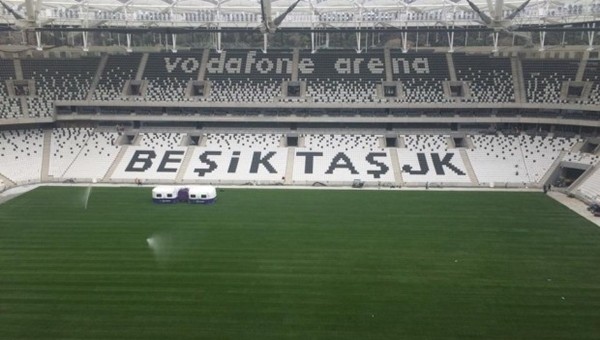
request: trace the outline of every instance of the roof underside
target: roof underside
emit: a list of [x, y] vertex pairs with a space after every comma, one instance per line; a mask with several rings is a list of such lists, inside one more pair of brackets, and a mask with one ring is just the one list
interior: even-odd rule
[[[27, 5], [25, 0], [3, 0], [13, 9], [24, 17], [28, 17], [33, 26], [66, 25], [91, 27], [114, 26], [142, 27], [153, 26], [197, 27], [202, 26], [236, 27], [245, 26], [252, 28], [261, 22], [261, 11], [260, 0], [30, 0], [36, 14], [32, 16], [27, 13]], [[347, 27], [385, 25], [400, 27], [413, 26], [464, 26], [481, 25], [480, 17], [469, 5], [466, 0], [301, 0], [295, 9], [286, 18], [281, 27], [317, 27], [325, 25]], [[527, 7], [514, 19], [512, 24], [564, 24], [595, 21], [600, 14], [600, 0], [531, 0]], [[492, 15], [495, 11], [496, 1], [501, 1], [502, 13], [495, 15], [498, 20], [508, 16], [526, 0], [472, 0], [483, 12]], [[271, 0], [272, 15], [283, 13], [295, 0]], [[8, 11], [3, 10], [0, 23], [14, 24], [18, 21]]]

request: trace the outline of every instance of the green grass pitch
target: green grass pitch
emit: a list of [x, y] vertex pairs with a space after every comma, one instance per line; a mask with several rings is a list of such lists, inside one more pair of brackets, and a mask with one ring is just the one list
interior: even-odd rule
[[221, 190], [218, 202], [211, 206], [179, 205], [154, 205], [150, 200], [150, 188], [93, 188], [87, 211], [83, 209], [84, 188], [42, 187], [0, 206], [0, 339], [460, 339], [600, 339], [600, 229], [541, 193], [293, 190]]

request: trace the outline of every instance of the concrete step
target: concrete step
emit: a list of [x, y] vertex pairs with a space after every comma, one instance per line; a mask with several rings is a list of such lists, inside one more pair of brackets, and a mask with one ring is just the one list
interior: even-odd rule
[[36, 118], [30, 116], [30, 112], [26, 97], [21, 97], [20, 100], [20, 105], [22, 113], [25, 118]]
[[390, 155], [392, 168], [394, 176], [395, 184], [398, 186], [403, 186], [404, 182], [402, 176], [402, 172], [400, 168], [400, 163], [397, 150], [396, 148], [391, 148], [389, 149]]
[[578, 190], [580, 189], [580, 188], [586, 180], [594, 174], [600, 168], [600, 164], [595, 164], [594, 166], [587, 169], [576, 181], [571, 184], [567, 190], [567, 193], [574, 193]]
[[464, 149], [458, 149], [468, 174], [469, 178], [474, 186], [479, 186], [480, 184], [477, 178], [469, 158], [468, 155], [467, 151]]
[[204, 49], [203, 52], [201, 63], [199, 70], [198, 77], [197, 75], [197, 80], [200, 81], [205, 79], [206, 67], [206, 66], [208, 63], [210, 52], [210, 50], [208, 49]]
[[298, 73], [299, 55], [300, 53], [298, 48], [294, 48], [293, 50], [292, 67], [291, 81], [298, 81]]
[[559, 166], [563, 158], [566, 153], [565, 151], [561, 151], [557, 157], [549, 168], [544, 175], [537, 183], [538, 186], [542, 186], [546, 184], [551, 176]]
[[0, 180], [4, 183], [5, 187], [6, 188], [18, 185], [15, 182], [1, 174], [0, 175]]
[[186, 169], [187, 169], [192, 157], [195, 146], [188, 146], [183, 160], [177, 174], [175, 181], [177, 183], [181, 183], [185, 174]]
[[19, 59], [14, 59], [13, 63], [15, 70], [15, 76], [17, 80], [23, 80], [23, 74], [21, 60]]
[[204, 147], [206, 147], [207, 143], [207, 134], [203, 134], [200, 139], [199, 144], [199, 146]]
[[135, 80], [142, 80], [143, 75], [145, 70], [149, 55], [148, 53], [144, 53], [142, 56], [136, 75]]
[[296, 148], [292, 147], [289, 147], [288, 150], [286, 168], [284, 184], [289, 185], [293, 184], [293, 170], [294, 166], [295, 152]]
[[576, 72], [576, 76], [575, 81], [582, 81], [583, 79], [589, 56], [589, 51], [584, 51], [583, 57], [581, 58], [577, 73]]
[[580, 151], [582, 147], [585, 143], [586, 142], [581, 141], [579, 142], [578, 142], [572, 147], [570, 151], [572, 152], [576, 152]]
[[[23, 80], [23, 74], [21, 60], [19, 59], [15, 59], [13, 60], [13, 64], [15, 71], [15, 79], [18, 80]], [[20, 100], [20, 104], [21, 112], [25, 118], [29, 118], [30, 116], [29, 110], [27, 102], [27, 97], [21, 97]]]
[[451, 81], [457, 81], [457, 78], [453, 60], [453, 54], [451, 53], [446, 53], [447, 64]]
[[393, 81], [393, 77], [392, 62], [390, 50], [389, 48], [385, 48], [384, 51], [384, 59], [385, 67], [386, 81], [391, 82]]
[[398, 139], [398, 148], [406, 148], [406, 146], [405, 137], [403, 136], [399, 136]]
[[41, 182], [48, 181], [49, 177], [49, 163], [51, 152], [52, 129], [44, 129], [43, 144], [42, 162], [41, 177]]
[[93, 79], [91, 84], [90, 89], [87, 95], [86, 100], [93, 100], [93, 96], [105, 67], [108, 59], [108, 55], [103, 55], [101, 59], [95, 75]]
[[522, 103], [526, 101], [526, 95], [525, 91], [524, 80], [522, 72], [522, 64], [519, 58], [513, 57], [511, 60], [511, 65], [513, 80], [513, 85], [515, 93], [515, 102]]

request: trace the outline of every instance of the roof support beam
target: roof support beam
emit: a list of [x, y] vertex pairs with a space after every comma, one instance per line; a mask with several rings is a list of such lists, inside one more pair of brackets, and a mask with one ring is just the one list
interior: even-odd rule
[[41, 32], [35, 32], [36, 42], [36, 50], [38, 51], [42, 51], [43, 49], [42, 45]]
[[83, 51], [86, 52], [90, 51], [89, 50], [88, 39], [88, 32], [82, 32], [83, 47]]
[[[493, 32], [492, 35], [493, 41], [493, 45], [494, 47], [492, 51], [493, 53], [497, 53], [498, 51], [499, 33], [500, 32]], [[514, 38], [514, 35], [513, 36]]]
[[36, 17], [36, 15], [35, 11], [36, 7], [34, 3], [35, 0], [27, 0], [25, 1], [26, 13], [27, 19], [32, 22], [35, 21]]
[[503, 10], [504, 4], [504, 0], [496, 0], [495, 7], [494, 19], [497, 20], [501, 20], [504, 16]]
[[495, 9], [493, 2], [493, 0], [487, 0], [488, 10], [490, 13], [490, 15], [492, 18], [495, 17], [494, 12], [493, 14], [494, 10], [494, 7]]
[[545, 43], [546, 33], [545, 31], [541, 31], [540, 33], [539, 31], [540, 43], [540, 47], [538, 51], [541, 52], [545, 51]]
[[[588, 41], [588, 46], [587, 51], [591, 51], [595, 48], [593, 48], [594, 38], [596, 34], [597, 33], [593, 31], [589, 31], [588, 33], [587, 31]], [[590, 25], [593, 27], [597, 26], [596, 25], [596, 23], [594, 23]], [[588, 25], [589, 27], [589, 24]]]
[[[79, 32], [87, 31], [102, 32], [125, 33], [145, 33], [150, 32], [159, 33], [177, 33], [181, 34], [197, 32], [247, 32], [250, 30], [246, 27], [221, 27], [218, 19], [213, 26], [205, 27], [174, 27], [170, 26], [164, 27], [159, 26], [147, 27], [83, 27], [51, 26], [40, 27], [32, 28], [31, 31], [46, 31]], [[289, 33], [294, 32], [318, 32], [322, 33], [331, 32], [381, 32], [425, 32], [442, 33], [454, 31], [457, 32], [494, 32], [491, 28], [479, 25], [478, 26], [442, 27], [437, 26], [419, 27], [412, 26], [406, 27], [385, 26], [365, 27], [359, 22], [355, 27], [345, 27], [321, 26], [312, 28], [310, 27], [288, 27], [280, 28], [281, 32]], [[543, 31], [550, 32], [596, 32], [600, 31], [600, 25], [592, 25], [592, 22], [587, 22], [577, 26], [571, 25], [550, 25], [546, 26], [532, 25], [516, 27], [510, 32], [539, 32]]]
[[127, 43], [126, 52], [130, 53], [132, 52], [131, 41], [131, 34], [129, 33], [126, 34], [126, 39]]

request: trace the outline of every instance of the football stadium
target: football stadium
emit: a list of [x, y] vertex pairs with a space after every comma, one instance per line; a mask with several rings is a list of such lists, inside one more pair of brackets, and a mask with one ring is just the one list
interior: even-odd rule
[[595, 39], [600, 29], [600, 0], [0, 0], [0, 339], [600, 339], [600, 50]]

